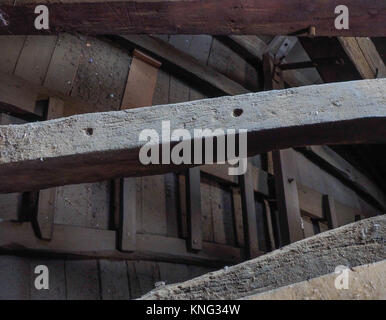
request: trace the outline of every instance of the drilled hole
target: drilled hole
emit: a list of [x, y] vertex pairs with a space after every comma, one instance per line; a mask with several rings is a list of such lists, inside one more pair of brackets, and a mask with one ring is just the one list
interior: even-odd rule
[[93, 135], [93, 129], [91, 128], [87, 128], [86, 130], [86, 134], [90, 136]]
[[242, 109], [234, 109], [232, 114], [234, 117], [238, 117], [242, 115], [243, 111]]

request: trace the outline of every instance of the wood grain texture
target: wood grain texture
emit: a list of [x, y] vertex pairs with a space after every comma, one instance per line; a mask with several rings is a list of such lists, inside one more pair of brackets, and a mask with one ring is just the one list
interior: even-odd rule
[[348, 0], [344, 3], [350, 8], [350, 28], [346, 30], [337, 30], [334, 26], [336, 1], [310, 0], [295, 0], [291, 1], [283, 0], [226, 0], [222, 1], [208, 0], [204, 2], [197, 0], [175, 0], [171, 1], [163, 0], [150, 1], [146, 0], [71, 0], [64, 3], [60, 0], [38, 0], [17, 1], [15, 6], [12, 0], [2, 0], [2, 14], [4, 21], [0, 28], [0, 34], [19, 34], [38, 33], [33, 24], [35, 16], [33, 10], [37, 3], [45, 4], [49, 7], [51, 19], [50, 33], [66, 30], [92, 34], [105, 34], [107, 28], [111, 34], [127, 33], [136, 34], [146, 33], [151, 34], [248, 34], [287, 34], [298, 32], [303, 35], [307, 35], [310, 26], [314, 26], [316, 36], [335, 36], [340, 35], [353, 36], [380, 36], [385, 35], [384, 21], [386, 6], [383, 1], [373, 0]]
[[[171, 129], [184, 128], [192, 132], [194, 128], [205, 128], [212, 129], [221, 128], [238, 129], [243, 128], [248, 130], [248, 156], [273, 150], [306, 145], [344, 143], [384, 143], [386, 135], [386, 79], [376, 79], [341, 83], [320, 85], [205, 100], [121, 111], [79, 115], [61, 119], [15, 126], [0, 126], [0, 174], [5, 178], [0, 181], [0, 192], [14, 192], [74, 183], [89, 182], [124, 176], [137, 176], [163, 173], [183, 168], [183, 166], [165, 165], [142, 165], [138, 158], [138, 151], [144, 143], [137, 140], [142, 129], [153, 129], [161, 133], [161, 120], [171, 120]], [[238, 117], [232, 116], [234, 109], [240, 109], [244, 112]]]
[[336, 266], [341, 265], [352, 267], [384, 260], [386, 256], [384, 245], [384, 238], [386, 231], [386, 216], [382, 215], [357, 222], [310, 237], [241, 264], [204, 275], [186, 282], [173, 285], [151, 292], [141, 299], [236, 299], [250, 295], [264, 292], [319, 276], [334, 272]]

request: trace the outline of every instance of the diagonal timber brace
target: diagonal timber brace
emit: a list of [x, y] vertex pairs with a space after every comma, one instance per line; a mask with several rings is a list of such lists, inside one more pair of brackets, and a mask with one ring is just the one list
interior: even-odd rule
[[183, 128], [189, 130], [193, 138], [193, 129], [248, 129], [248, 156], [283, 148], [323, 144], [366, 143], [386, 143], [386, 79], [375, 79], [319, 85], [203, 100], [184, 103], [141, 108], [115, 112], [109, 112], [78, 115], [54, 120], [17, 125], [0, 126], [0, 192], [14, 192], [40, 189], [61, 185], [99, 181], [124, 176], [135, 176], [157, 174], [183, 169], [186, 165], [142, 165], [139, 160], [139, 150], [147, 142], [139, 142], [139, 135], [143, 129], [153, 129], [161, 136], [162, 121], [170, 120], [171, 130]]
[[[290, 34], [302, 36], [386, 36], [385, 24], [386, 2], [382, 0], [345, 0], [344, 4], [349, 12], [349, 27], [345, 29], [335, 28], [335, 20], [339, 15], [334, 13], [336, 8], [340, 3], [335, 0], [182, 0], [26, 0], [19, 1], [8, 0], [0, 0], [0, 34], [28, 34], [32, 33], [49, 34], [65, 31], [93, 34], [209, 34], [217, 35], [238, 34], [250, 35], [255, 34], [277, 35]], [[45, 32], [34, 29], [34, 19], [38, 16], [33, 13], [36, 6], [46, 4], [50, 13], [50, 29]]]

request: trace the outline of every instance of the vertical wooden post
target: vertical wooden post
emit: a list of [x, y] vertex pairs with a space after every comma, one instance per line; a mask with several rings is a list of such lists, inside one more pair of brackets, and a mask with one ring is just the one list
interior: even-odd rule
[[187, 170], [186, 185], [187, 207], [187, 218], [188, 240], [188, 245], [189, 249], [194, 250], [202, 250], [202, 221], [201, 202], [200, 179], [200, 167], [195, 167]]
[[136, 247], [136, 178], [125, 178], [120, 180], [120, 187], [119, 191], [121, 198], [120, 214], [119, 225], [120, 226], [118, 231], [119, 237], [119, 249], [122, 251], [134, 251]]
[[337, 214], [336, 216], [335, 202], [333, 197], [329, 195], [323, 195], [323, 204], [322, 202], [324, 214], [327, 221], [328, 227], [329, 229], [333, 229], [338, 227]]
[[[38, 202], [36, 215], [32, 221], [35, 231], [40, 238], [46, 240], [51, 240], [53, 233], [54, 219], [56, 207], [56, 188], [49, 188], [51, 189], [40, 190], [38, 197]], [[63, 116], [64, 110], [64, 102], [58, 98], [52, 97], [48, 99], [49, 101], [46, 119], [49, 120], [57, 118]]]
[[243, 223], [244, 231], [244, 240], [247, 253], [247, 258], [250, 259], [258, 256], [262, 253], [259, 250], [256, 217], [256, 213], [253, 183], [251, 172], [250, 164], [249, 162], [247, 172], [243, 175], [239, 175], [239, 182], [241, 194], [242, 206]]
[[294, 167], [293, 150], [289, 149], [285, 149], [287, 150], [275, 151], [273, 153], [274, 169], [275, 179], [276, 195], [279, 214], [278, 217], [281, 236], [281, 246], [303, 239], [303, 232], [301, 226], [301, 219], [297, 186], [295, 178]]
[[[295, 179], [295, 166], [291, 149], [274, 151], [272, 154], [276, 191], [276, 195], [279, 214], [278, 215], [280, 234], [280, 245], [282, 246], [302, 239], [303, 235], [302, 228], [297, 187]], [[266, 90], [281, 89], [285, 88], [281, 70], [275, 64], [274, 59], [269, 52], [263, 55], [264, 82]]]
[[[131, 64], [124, 94], [121, 105], [121, 109], [137, 108], [147, 106], [151, 107], [158, 75], [158, 70], [161, 65], [161, 63], [138, 50], [134, 50], [133, 55], [134, 56]], [[122, 251], [135, 251], [136, 247], [136, 188], [137, 178], [125, 178], [123, 179], [117, 179], [113, 182], [114, 190], [114, 208], [115, 212], [114, 219], [117, 224], [118, 221], [118, 232], [119, 236], [118, 249]]]

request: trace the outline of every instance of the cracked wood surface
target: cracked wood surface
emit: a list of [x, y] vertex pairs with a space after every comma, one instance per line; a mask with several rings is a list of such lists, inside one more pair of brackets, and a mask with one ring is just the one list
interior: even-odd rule
[[140, 299], [236, 299], [258, 294], [334, 272], [337, 266], [342, 265], [351, 268], [362, 265], [381, 261], [386, 259], [385, 241], [386, 231], [386, 215], [381, 215], [325, 232], [289, 245], [257, 258], [228, 268], [222, 269], [182, 283], [175, 284], [152, 291]]
[[6, 193], [33, 190], [62, 185], [99, 181], [125, 176], [136, 176], [156, 174], [183, 169], [182, 165], [143, 165], [139, 162], [138, 151], [146, 142], [139, 142], [139, 134], [144, 129], [155, 129], [161, 137], [162, 120], [171, 120], [171, 129], [182, 128], [189, 130], [192, 136], [194, 128], [211, 129], [248, 129], [248, 156], [284, 148], [310, 145], [356, 143], [386, 143], [386, 79], [376, 79], [340, 83], [328, 84], [210, 99], [112, 112], [85, 114], [47, 121], [16, 125], [0, 126], [0, 192]]
[[[344, 4], [349, 8], [349, 29], [338, 30], [334, 26], [335, 19], [338, 15], [334, 13], [338, 3], [334, 0], [207, 0], [65, 0], [25, 0], [21, 1], [7, 0], [0, 0], [0, 34], [18, 34], [45, 33], [50, 34], [65, 31], [93, 34], [161, 34], [211, 34], [215, 35], [238, 34], [252, 35], [253, 34], [272, 35], [297, 34], [301, 36], [307, 36], [312, 28], [316, 36], [386, 36], [386, 31], [384, 21], [386, 10], [386, 1], [372, 0], [346, 0]], [[46, 4], [50, 12], [50, 29], [46, 32], [40, 32], [34, 28], [34, 10], [37, 4]]]

